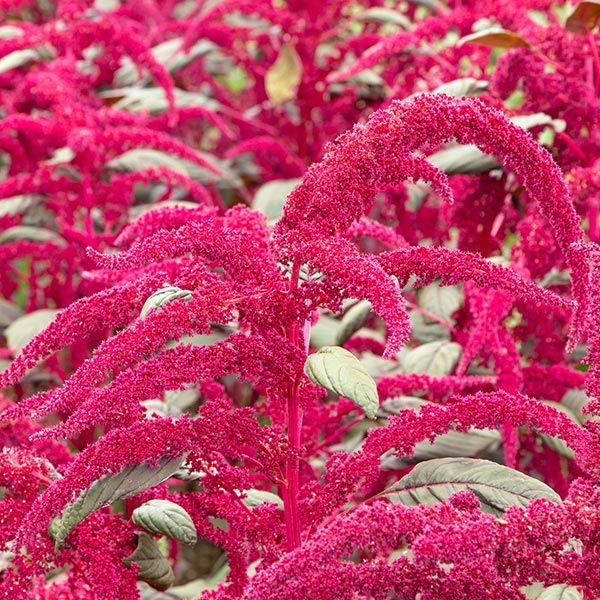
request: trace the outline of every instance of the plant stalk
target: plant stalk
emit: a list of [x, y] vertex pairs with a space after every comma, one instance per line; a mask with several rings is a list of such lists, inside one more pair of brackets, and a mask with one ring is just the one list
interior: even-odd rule
[[[283, 491], [284, 515], [286, 527], [287, 548], [290, 552], [301, 545], [301, 531], [298, 502], [299, 480], [299, 460], [301, 425], [302, 417], [298, 402], [298, 387], [301, 375], [297, 374], [288, 384], [287, 397], [287, 430], [289, 447], [293, 451], [286, 460], [285, 470], [286, 484]], [[290, 284], [290, 294], [297, 289], [300, 267], [300, 263], [295, 261], [292, 268]], [[288, 339], [294, 345], [298, 345], [299, 335], [299, 324], [296, 320], [290, 327], [288, 333]]]

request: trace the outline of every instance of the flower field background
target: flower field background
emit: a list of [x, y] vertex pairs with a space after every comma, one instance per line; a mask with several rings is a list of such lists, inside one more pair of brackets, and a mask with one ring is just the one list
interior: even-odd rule
[[0, 600], [421, 600], [488, 599], [593, 600], [600, 597], [600, 1], [568, 3], [542, 0], [263, 0], [0, 0]]

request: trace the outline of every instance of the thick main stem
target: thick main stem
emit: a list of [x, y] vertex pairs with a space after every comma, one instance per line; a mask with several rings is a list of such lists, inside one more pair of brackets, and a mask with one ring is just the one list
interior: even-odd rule
[[[285, 524], [286, 524], [287, 550], [291, 551], [301, 545], [301, 532], [298, 503], [299, 479], [299, 455], [300, 449], [301, 415], [298, 403], [298, 393], [299, 375], [297, 375], [288, 383], [287, 398], [287, 429], [289, 446], [293, 453], [287, 458], [285, 467], [286, 475], [286, 483], [283, 495]], [[297, 289], [300, 266], [299, 262], [295, 262], [292, 268], [290, 284], [290, 293]], [[289, 327], [288, 338], [292, 344], [297, 345], [299, 338], [299, 322], [295, 322]]]

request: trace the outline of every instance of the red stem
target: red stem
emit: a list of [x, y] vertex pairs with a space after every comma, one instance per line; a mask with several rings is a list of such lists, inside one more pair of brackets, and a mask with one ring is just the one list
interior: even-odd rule
[[[297, 374], [288, 384], [287, 403], [287, 427], [289, 447], [292, 451], [286, 460], [285, 470], [286, 474], [286, 484], [283, 490], [284, 513], [286, 529], [287, 548], [290, 552], [301, 545], [301, 531], [298, 502], [299, 480], [299, 456], [300, 452], [301, 414], [298, 403], [298, 386], [301, 375]], [[290, 283], [290, 294], [297, 288], [300, 269], [300, 263], [297, 261], [293, 264]], [[299, 325], [296, 320], [290, 327], [288, 333], [288, 338], [292, 344], [297, 345], [299, 338]]]
[[557, 132], [556, 137], [562, 140], [569, 148], [569, 149], [581, 159], [585, 165], [588, 165], [589, 163], [587, 156], [575, 141], [567, 134], [563, 132]]
[[600, 89], [600, 58], [594, 37], [591, 31], [587, 31], [587, 40], [591, 50], [592, 54], [593, 61], [594, 67], [594, 89], [596, 100]]
[[360, 417], [353, 420], [340, 428], [326, 438], [323, 442], [319, 444], [310, 452], [310, 456], [312, 456], [335, 441], [347, 431], [359, 423], [363, 422], [364, 418]]
[[412, 302], [408, 300], [405, 300], [407, 306], [420, 313], [431, 320], [436, 322], [440, 324], [450, 331], [451, 333], [456, 334], [457, 330], [449, 323], [440, 317], [423, 308]]
[[599, 201], [598, 197], [592, 197], [589, 202], [588, 213], [588, 233], [589, 239], [593, 242], [598, 242], [598, 223]]

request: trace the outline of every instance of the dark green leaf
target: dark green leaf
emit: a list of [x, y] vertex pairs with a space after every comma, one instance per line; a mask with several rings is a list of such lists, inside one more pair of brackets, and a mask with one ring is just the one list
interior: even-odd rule
[[339, 324], [336, 339], [336, 345], [342, 346], [354, 333], [360, 329], [370, 315], [371, 309], [371, 304], [366, 299], [358, 302], [346, 310]]
[[305, 366], [305, 371], [308, 377], [315, 383], [324, 387], [330, 391], [346, 397], [361, 407], [367, 416], [372, 419], [376, 418], [379, 403], [376, 383], [353, 354], [342, 348], [335, 346], [326, 346], [308, 357]]
[[188, 513], [180, 506], [175, 503], [168, 500], [155, 499], [147, 502], [135, 509], [132, 514], [132, 519], [135, 524], [145, 529], [151, 533], [164, 535], [189, 545], [194, 545], [197, 541], [197, 534], [195, 525]]
[[[405, 458], [392, 455], [385, 463], [385, 468], [404, 468], [408, 464], [436, 458], [453, 457], [474, 457], [489, 456], [501, 446], [501, 436], [498, 431], [487, 429], [471, 429], [465, 432], [452, 430], [444, 434], [437, 436], [433, 442], [423, 441], [415, 446], [412, 456]], [[379, 416], [386, 417], [393, 415], [399, 415], [402, 410], [409, 409], [419, 411], [421, 407], [432, 403], [419, 398], [407, 396], [401, 396], [396, 398], [391, 398], [383, 402], [379, 411]]]
[[544, 483], [517, 471], [487, 460], [467, 458], [440, 458], [420, 463], [406, 476], [386, 490], [381, 495], [408, 506], [416, 506], [422, 504], [430, 505], [445, 500], [458, 491], [470, 490], [480, 499], [482, 511], [495, 515], [500, 515], [511, 506], [526, 506], [531, 499], [542, 498], [555, 502], [560, 502], [560, 496]]
[[117, 500], [123, 499], [155, 486], [172, 476], [181, 466], [184, 461], [184, 457], [170, 458], [166, 457], [158, 461], [157, 466], [151, 466], [145, 463], [129, 466], [116, 475], [107, 475], [97, 480], [86, 490], [81, 493], [78, 499], [64, 508], [60, 516], [52, 520], [49, 530], [58, 547], [62, 546], [69, 532], [88, 516], [97, 510]]
[[122, 560], [124, 563], [129, 564], [135, 563], [139, 567], [138, 578], [158, 590], [163, 591], [169, 588], [174, 582], [174, 574], [169, 561], [163, 555], [154, 540], [147, 533], [140, 533], [138, 536], [138, 545], [135, 551], [128, 557]]

